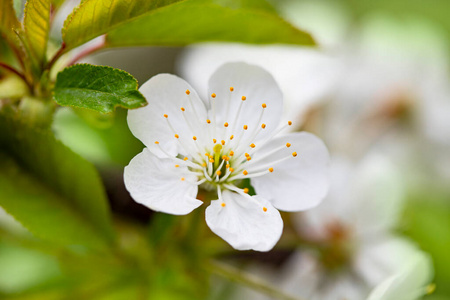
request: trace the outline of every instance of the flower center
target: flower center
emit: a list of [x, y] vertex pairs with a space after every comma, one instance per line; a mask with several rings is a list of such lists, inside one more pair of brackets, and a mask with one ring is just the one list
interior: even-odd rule
[[[291, 144], [287, 143], [269, 151], [258, 152], [262, 147], [279, 132], [288, 126], [293, 125], [290, 121], [284, 126], [261, 138], [261, 134], [268, 126], [262, 122], [264, 113], [267, 108], [266, 103], [262, 103], [256, 123], [251, 124], [237, 125], [243, 106], [247, 100], [247, 96], [242, 96], [236, 114], [222, 124], [218, 124], [216, 113], [216, 94], [212, 93], [210, 99], [211, 106], [208, 119], [204, 120], [190, 118], [186, 116], [186, 112], [190, 109], [194, 116], [199, 116], [190, 98], [190, 91], [186, 90], [189, 106], [180, 108], [182, 112], [186, 127], [194, 135], [190, 137], [182, 136], [174, 129], [167, 114], [163, 114], [168, 126], [172, 131], [173, 135], [180, 148], [187, 156], [178, 155], [175, 159], [177, 160], [175, 167], [182, 165], [186, 166], [190, 171], [196, 174], [198, 179], [197, 184], [209, 189], [216, 188], [237, 189], [236, 184], [243, 179], [261, 176], [274, 172], [274, 166], [281, 161], [297, 156], [296, 152], [289, 151], [282, 156], [276, 155], [274, 160], [270, 158], [283, 149], [290, 148]], [[230, 93], [234, 92], [234, 88], [230, 87]], [[241, 193], [247, 189], [239, 189]], [[164, 149], [160, 146], [161, 150], [166, 153]], [[154, 143], [159, 145], [159, 141]], [[185, 180], [183, 176], [180, 180]]]

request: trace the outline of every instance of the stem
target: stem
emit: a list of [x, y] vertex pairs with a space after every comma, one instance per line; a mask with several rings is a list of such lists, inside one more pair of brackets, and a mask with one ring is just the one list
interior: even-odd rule
[[231, 281], [242, 284], [257, 291], [265, 294], [271, 297], [282, 300], [302, 300], [302, 299], [288, 294], [274, 287], [270, 284], [263, 280], [253, 275], [247, 273], [234, 267], [217, 261], [212, 260], [208, 262], [208, 267], [210, 271]]
[[105, 47], [105, 39], [103, 38], [101, 43], [98, 44], [86, 49], [85, 50], [81, 52], [70, 61], [67, 66], [70, 66], [74, 64], [81, 59]]
[[25, 77], [24, 75], [14, 68], [13, 67], [1, 62], [0, 63], [0, 67], [5, 69], [13, 73], [22, 79], [26, 84], [30, 90], [31, 92], [32, 88], [32, 87]]
[[46, 69], [50, 70], [54, 64], [64, 53], [66, 46], [64, 42], [63, 42], [60, 48], [47, 65]]

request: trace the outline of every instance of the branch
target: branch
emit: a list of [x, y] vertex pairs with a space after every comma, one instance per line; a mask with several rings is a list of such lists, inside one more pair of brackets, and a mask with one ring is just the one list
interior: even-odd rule
[[242, 284], [257, 291], [265, 294], [271, 297], [282, 300], [302, 300], [301, 298], [295, 297], [284, 292], [276, 288], [270, 284], [263, 280], [257, 277], [231, 266], [217, 261], [211, 260], [208, 264], [208, 270], [231, 281]]

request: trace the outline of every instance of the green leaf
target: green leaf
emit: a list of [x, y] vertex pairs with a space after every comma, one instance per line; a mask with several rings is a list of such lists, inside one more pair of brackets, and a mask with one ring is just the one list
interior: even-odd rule
[[114, 111], [115, 107], [120, 106], [129, 109], [137, 108], [146, 105], [146, 99], [137, 91], [138, 86], [137, 81], [131, 75], [124, 71], [104, 66], [95, 66], [87, 64], [79, 64], [67, 68], [58, 74], [55, 86], [54, 95], [54, 100], [59, 104], [63, 106], [72, 106], [86, 108], [98, 111], [104, 113], [108, 113]]
[[264, 44], [269, 43], [278, 43], [308, 45], [314, 45], [314, 41], [310, 35], [294, 27], [276, 15], [260, 9], [236, 9], [220, 5], [209, 0], [192, 0], [177, 3], [149, 12], [132, 20], [108, 32], [106, 38], [106, 46], [132, 46], [155, 45], [184, 45], [197, 42], [214, 41], [229, 41]]
[[0, 0], [0, 33], [4, 34], [5, 37], [8, 42], [13, 45], [17, 45], [17, 37], [13, 30], [18, 30], [22, 27], [16, 16], [15, 10], [14, 9], [12, 0]]
[[111, 222], [105, 192], [98, 174], [92, 165], [71, 151], [54, 138], [51, 132], [36, 129], [0, 114], [0, 171], [0, 205], [33, 233], [38, 237], [63, 245], [83, 245], [91, 248], [100, 249], [108, 247], [114, 242], [114, 233]]
[[74, 48], [92, 39], [105, 33], [111, 29], [123, 23], [148, 11], [176, 2], [181, 0], [85, 0], [69, 15], [64, 24], [62, 35], [67, 50]]
[[24, 26], [27, 43], [35, 63], [41, 68], [46, 58], [47, 44], [50, 26], [50, 0], [28, 0], [25, 7], [24, 14]]
[[[207, 41], [235, 41], [251, 43], [280, 43], [310, 45], [314, 45], [314, 41], [309, 34], [297, 29], [277, 16], [271, 8], [265, 1], [245, 0], [236, 1], [224, 0], [149, 1], [139, 0], [134, 2], [126, 0], [108, 0], [105, 6], [101, 0], [86, 0], [78, 7], [66, 21], [63, 31], [63, 37], [67, 50], [80, 45], [97, 36], [107, 33], [106, 46], [168, 45], [184, 45], [189, 43]], [[103, 8], [109, 7], [108, 12]], [[124, 5], [130, 9], [123, 9]]]

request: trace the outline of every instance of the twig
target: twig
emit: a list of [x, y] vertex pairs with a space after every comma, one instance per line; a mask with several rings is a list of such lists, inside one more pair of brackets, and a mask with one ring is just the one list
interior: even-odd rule
[[257, 291], [265, 294], [271, 297], [282, 300], [302, 300], [301, 298], [295, 297], [284, 292], [276, 288], [270, 284], [263, 280], [257, 277], [247, 273], [232, 266], [216, 261], [212, 260], [208, 263], [210, 272], [214, 273], [234, 282], [240, 283]]

